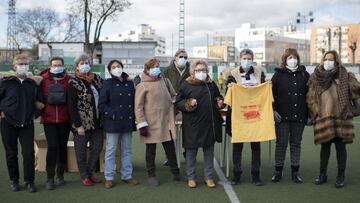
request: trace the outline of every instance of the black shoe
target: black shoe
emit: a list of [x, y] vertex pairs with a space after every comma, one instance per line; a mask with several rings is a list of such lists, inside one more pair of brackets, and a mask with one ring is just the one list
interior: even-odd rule
[[55, 188], [55, 186], [54, 179], [48, 179], [46, 183], [46, 189], [49, 190], [54, 190]]
[[58, 176], [56, 185], [59, 186], [61, 186], [65, 185], [65, 181], [63, 176]]
[[10, 186], [11, 191], [16, 192], [20, 191], [20, 186], [18, 181], [11, 181]]
[[31, 193], [37, 192], [37, 190], [34, 184], [35, 183], [28, 183], [24, 184], [26, 185], [28, 191]]
[[292, 179], [294, 183], [302, 183], [302, 178], [300, 176], [299, 172], [297, 171], [293, 172], [292, 173]]
[[236, 185], [240, 184], [240, 177], [236, 178], [238, 177], [234, 177], [231, 182], [231, 185]]
[[318, 185], [319, 185], [323, 184], [327, 182], [327, 175], [325, 173], [321, 173], [315, 180], [315, 184]]
[[255, 186], [263, 186], [264, 184], [260, 178], [256, 178], [254, 179], [253, 177], [253, 181], [252, 181]]
[[167, 160], [162, 164], [165, 166], [169, 166], [169, 161]]
[[255, 186], [262, 186], [264, 185], [261, 179], [260, 178], [260, 172], [258, 171], [252, 171], [251, 173], [252, 177], [252, 181]]
[[239, 172], [235, 172], [234, 170], [233, 177], [233, 178], [231, 182], [231, 185], [236, 185], [240, 184], [241, 174], [243, 173]]
[[183, 157], [186, 158], [186, 151], [183, 152]]
[[271, 177], [272, 182], [277, 183], [275, 182], [279, 182], [282, 178], [282, 174], [283, 175], [282, 171], [275, 171], [273, 174], [272, 179]]
[[176, 181], [181, 181], [181, 177], [180, 174], [174, 174], [173, 176], [173, 180]]
[[344, 176], [337, 176], [336, 178], [335, 187], [338, 188], [343, 188], [345, 186], [344, 181]]

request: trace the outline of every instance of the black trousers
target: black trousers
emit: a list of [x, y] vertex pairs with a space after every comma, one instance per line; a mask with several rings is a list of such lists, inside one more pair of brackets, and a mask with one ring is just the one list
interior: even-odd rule
[[[179, 168], [177, 164], [177, 161], [175, 149], [175, 145], [173, 140], [165, 142], [162, 143], [162, 144], [168, 160], [171, 171], [174, 174], [179, 174]], [[156, 167], [155, 163], [156, 151], [156, 143], [152, 143], [150, 144], [146, 144], [146, 165], [149, 178], [150, 177], [155, 177], [156, 175]]]
[[[76, 157], [81, 179], [84, 179], [92, 176], [95, 170], [98, 163], [99, 156], [101, 152], [103, 144], [103, 131], [99, 129], [96, 130], [88, 131], [83, 135], [74, 134], [74, 142]], [[87, 144], [90, 143], [90, 151], [89, 156], [88, 158], [87, 148]]]
[[281, 171], [284, 165], [285, 159], [288, 143], [290, 143], [290, 148], [291, 166], [294, 167], [298, 168], [300, 164], [301, 144], [303, 131], [305, 126], [306, 125], [301, 123], [295, 122], [281, 122], [275, 124], [276, 130], [276, 137], [275, 160], [275, 168]]
[[23, 127], [16, 127], [7, 122], [4, 117], [1, 120], [1, 133], [3, 144], [5, 149], [7, 166], [9, 175], [11, 181], [18, 181], [19, 179], [18, 151], [18, 139], [21, 146], [23, 159], [23, 163], [24, 179], [25, 183], [34, 183], [35, 166], [34, 162], [35, 158], [34, 145], [34, 126], [33, 124]]
[[52, 124], [43, 124], [48, 147], [47, 152], [46, 160], [46, 164], [47, 178], [49, 179], [53, 179], [55, 175], [55, 168], [56, 170], [57, 177], [63, 177], [65, 169], [67, 165], [67, 143], [70, 131], [70, 123], [56, 123]]
[[[261, 161], [261, 157], [260, 142], [251, 142], [252, 159], [251, 172], [253, 176], [259, 176], [260, 170]], [[242, 172], [242, 157], [243, 143], [234, 143], [233, 146], [233, 170], [234, 174], [241, 174]]]
[[326, 173], [328, 162], [330, 155], [331, 144], [334, 143], [335, 145], [337, 157], [337, 161], [338, 167], [339, 172], [344, 171], [345, 171], [346, 165], [347, 156], [346, 145], [340, 138], [334, 138], [334, 139], [326, 143], [321, 144], [320, 159], [320, 171]]

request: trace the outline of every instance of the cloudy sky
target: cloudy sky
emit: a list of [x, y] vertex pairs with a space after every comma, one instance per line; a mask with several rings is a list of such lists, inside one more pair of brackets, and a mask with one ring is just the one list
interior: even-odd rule
[[[240, 27], [242, 23], [254, 23], [257, 27], [266, 26], [281, 26], [285, 25], [290, 21], [295, 21], [297, 12], [306, 13], [313, 10], [315, 17], [315, 22], [311, 26], [324, 25], [328, 25], [348, 23], [360, 23], [360, 0], [253, 0], [241, 1], [237, 0], [186, 0], [186, 48], [190, 51], [192, 46], [205, 46], [207, 33], [210, 37], [216, 32], [233, 32], [235, 28]], [[174, 39], [175, 49], [177, 49], [179, 0], [131, 0], [133, 4], [130, 9], [126, 10], [119, 16], [117, 22], [108, 22], [104, 27], [102, 34], [104, 36], [128, 30], [139, 24], [149, 24], [156, 29], [158, 34], [166, 37], [168, 53], [171, 54], [172, 34], [174, 32]], [[17, 0], [17, 8], [20, 12], [25, 9], [41, 6], [55, 9], [59, 12], [67, 12], [66, 0]], [[5, 47], [6, 35], [7, 18], [6, 13], [8, 0], [0, 0], [0, 47]]]

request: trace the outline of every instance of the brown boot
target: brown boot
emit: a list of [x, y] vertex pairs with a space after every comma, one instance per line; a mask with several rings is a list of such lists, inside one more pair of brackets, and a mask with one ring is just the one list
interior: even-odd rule
[[113, 187], [113, 181], [109, 180], [105, 180], [105, 184], [104, 184], [106, 189], [109, 189]]

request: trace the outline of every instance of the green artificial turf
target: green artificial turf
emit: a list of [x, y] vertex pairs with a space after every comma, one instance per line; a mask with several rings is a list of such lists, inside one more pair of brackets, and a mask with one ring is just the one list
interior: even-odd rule
[[[214, 189], [207, 189], [202, 182], [202, 150], [200, 149], [198, 155], [198, 189], [188, 189], [185, 182], [173, 182], [169, 168], [161, 165], [165, 159], [163, 147], [158, 144], [157, 153], [157, 175], [160, 183], [158, 187], [148, 187], [145, 164], [145, 146], [139, 140], [139, 135], [134, 132], [133, 145], [133, 151], [134, 177], [140, 181], [140, 185], [136, 186], [127, 185], [121, 182], [120, 173], [116, 177], [116, 186], [111, 189], [105, 189], [102, 183], [92, 187], [85, 187], [81, 185], [78, 173], [67, 173], [65, 177], [67, 181], [66, 185], [50, 192], [45, 189], [46, 173], [36, 171], [36, 185], [39, 191], [37, 193], [31, 194], [24, 190], [16, 193], [9, 191], [9, 183], [3, 145], [0, 145], [0, 202], [7, 202], [111, 202], [222, 202], [229, 202], [227, 195], [220, 184]], [[241, 184], [233, 187], [241, 202], [356, 202], [360, 201], [360, 146], [359, 139], [355, 137], [355, 142], [347, 146], [348, 152], [348, 158], [346, 174], [346, 186], [342, 189], [335, 189], [334, 185], [336, 174], [336, 155], [334, 145], [332, 149], [331, 159], [329, 163], [328, 178], [328, 183], [318, 186], [313, 184], [314, 177], [318, 176], [319, 168], [319, 154], [320, 146], [313, 145], [313, 137], [312, 128], [306, 128], [303, 136], [300, 171], [304, 181], [301, 185], [293, 183], [290, 178], [289, 148], [287, 155], [283, 181], [276, 183], [271, 183], [274, 161], [274, 156], [269, 162], [268, 153], [268, 143], [262, 144], [262, 166], [261, 175], [266, 186], [258, 187], [251, 184], [250, 166], [251, 160], [250, 144], [245, 144], [243, 159], [243, 172]], [[37, 123], [35, 131], [37, 136], [42, 131], [42, 127]], [[360, 131], [360, 119], [355, 120], [356, 132]], [[19, 159], [22, 184], [22, 159], [20, 154]], [[219, 153], [219, 144], [215, 153], [218, 161]], [[184, 176], [184, 163], [182, 163], [181, 172]], [[95, 174], [103, 180], [103, 173]], [[272, 155], [274, 155], [274, 142], [273, 144]]]

